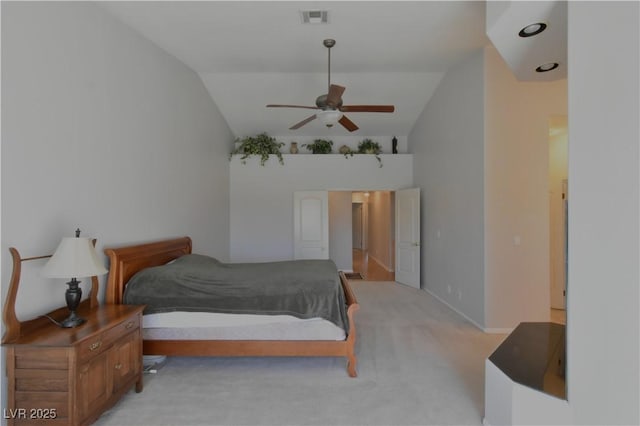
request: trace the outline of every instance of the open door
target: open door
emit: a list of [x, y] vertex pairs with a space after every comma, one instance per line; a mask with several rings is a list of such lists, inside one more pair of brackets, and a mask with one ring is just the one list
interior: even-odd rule
[[396, 263], [395, 280], [400, 283], [408, 285], [420, 289], [420, 188], [404, 189], [396, 191]]
[[294, 194], [294, 259], [329, 259], [329, 235], [328, 218], [329, 214], [328, 209], [328, 191], [296, 191]]

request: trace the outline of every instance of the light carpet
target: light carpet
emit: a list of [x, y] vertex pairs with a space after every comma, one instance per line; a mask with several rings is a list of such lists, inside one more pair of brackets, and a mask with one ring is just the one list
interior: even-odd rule
[[340, 358], [251, 358], [171, 357], [156, 374], [146, 374], [143, 393], [128, 392], [116, 406], [102, 416], [95, 424], [101, 426], [160, 425], [482, 425], [484, 393], [484, 361], [506, 336], [485, 334], [426, 292], [390, 282], [355, 281], [351, 283], [361, 308], [356, 314], [358, 378], [348, 378], [345, 360]]

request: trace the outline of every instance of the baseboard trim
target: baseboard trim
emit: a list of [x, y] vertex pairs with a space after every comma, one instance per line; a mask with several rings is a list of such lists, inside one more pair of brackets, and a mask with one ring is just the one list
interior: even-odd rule
[[428, 289], [424, 288], [423, 290], [427, 292], [439, 301], [471, 323], [476, 327], [485, 333], [490, 334], [510, 334], [515, 328], [489, 328], [482, 326], [472, 319], [455, 307]]
[[422, 289], [427, 292], [439, 301], [471, 323], [476, 327], [482, 331], [484, 332], [485, 331], [484, 327], [479, 324], [475, 321], [443, 299], [434, 293], [430, 290], [426, 288]]

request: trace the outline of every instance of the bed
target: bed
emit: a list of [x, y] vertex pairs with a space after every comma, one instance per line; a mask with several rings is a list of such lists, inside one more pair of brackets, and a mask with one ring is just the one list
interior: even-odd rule
[[[360, 308], [344, 274], [336, 270], [340, 295], [345, 312], [343, 321], [320, 319], [311, 314], [302, 314], [292, 319], [290, 315], [260, 315], [241, 306], [228, 312], [209, 312], [205, 309], [189, 309], [185, 313], [171, 305], [156, 307], [144, 312], [143, 353], [147, 355], [186, 356], [266, 356], [345, 357], [348, 375], [355, 378], [357, 360], [355, 354], [356, 331], [354, 313]], [[162, 265], [174, 263], [205, 262], [212, 262], [192, 254], [192, 242], [189, 236], [117, 248], [108, 248], [104, 250], [110, 261], [105, 300], [109, 304], [125, 304], [125, 296], [139, 304], [138, 299], [131, 297], [132, 290], [127, 293], [127, 283], [138, 280], [139, 275]], [[157, 294], [152, 304], [162, 303]], [[224, 327], [215, 327], [219, 320], [224, 322]], [[194, 319], [199, 327], [192, 327]], [[286, 314], [287, 309], [283, 308], [281, 314]], [[163, 292], [164, 288], [159, 283], [158, 287]], [[257, 268], [265, 267], [262, 263]]]

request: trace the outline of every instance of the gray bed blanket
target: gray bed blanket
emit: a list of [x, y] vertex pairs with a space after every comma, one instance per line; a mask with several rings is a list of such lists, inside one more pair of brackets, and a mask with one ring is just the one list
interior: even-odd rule
[[190, 254], [181, 257], [166, 265], [144, 269], [133, 276], [128, 283], [124, 295], [124, 304], [147, 304], [144, 314], [178, 311], [189, 311], [276, 315], [291, 315], [303, 319], [321, 317], [348, 331], [345, 297], [335, 263], [330, 260], [304, 260], [258, 263], [224, 263], [207, 256]]

